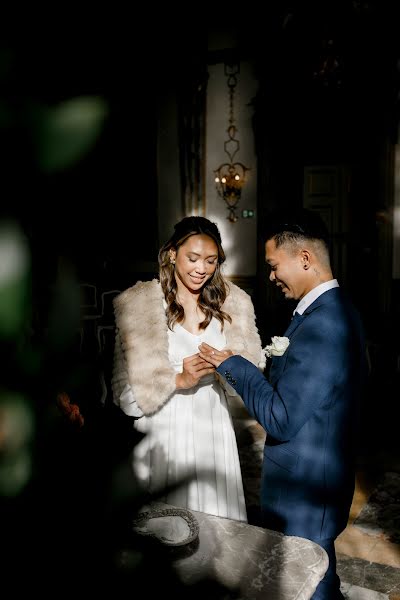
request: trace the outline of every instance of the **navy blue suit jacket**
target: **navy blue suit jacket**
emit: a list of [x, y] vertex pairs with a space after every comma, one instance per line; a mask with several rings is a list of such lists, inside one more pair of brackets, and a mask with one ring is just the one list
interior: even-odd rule
[[358, 314], [338, 287], [322, 294], [303, 314], [295, 316], [285, 334], [291, 341], [283, 356], [273, 357], [269, 380], [250, 362], [239, 356], [234, 356], [221, 363], [217, 370], [224, 376], [242, 398], [249, 412], [267, 431], [261, 485], [261, 505], [266, 527], [317, 541], [336, 537], [346, 526], [354, 489], [354, 463], [357, 438], [357, 421], [360, 395], [365, 374], [365, 350], [363, 330]]

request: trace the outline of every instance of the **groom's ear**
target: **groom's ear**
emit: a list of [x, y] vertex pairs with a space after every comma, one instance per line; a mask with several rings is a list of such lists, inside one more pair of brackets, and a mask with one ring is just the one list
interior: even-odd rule
[[311, 254], [308, 249], [303, 249], [300, 254], [301, 258], [302, 265], [304, 270], [308, 270], [311, 264]]

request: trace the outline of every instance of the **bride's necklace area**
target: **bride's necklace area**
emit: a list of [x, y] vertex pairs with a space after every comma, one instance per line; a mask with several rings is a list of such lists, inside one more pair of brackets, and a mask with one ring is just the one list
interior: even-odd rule
[[204, 320], [204, 314], [198, 304], [197, 303], [195, 307], [186, 307], [182, 305], [184, 307], [185, 317], [185, 321], [187, 317], [190, 318], [195, 318], [198, 322], [199, 323]]
[[203, 312], [197, 302], [184, 305], [177, 294], [177, 300], [181, 305], [184, 309], [185, 314], [184, 319], [181, 323], [183, 327], [192, 333], [197, 334], [199, 331], [199, 324], [204, 320], [205, 316]]

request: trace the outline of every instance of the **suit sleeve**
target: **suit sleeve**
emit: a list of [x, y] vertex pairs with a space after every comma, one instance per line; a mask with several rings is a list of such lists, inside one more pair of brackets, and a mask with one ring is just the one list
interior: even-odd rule
[[283, 356], [273, 359], [286, 361], [281, 373], [274, 387], [255, 366], [242, 357], [234, 356], [221, 363], [217, 370], [234, 388], [242, 398], [250, 414], [261, 424], [268, 434], [279, 441], [286, 441], [294, 437], [308, 420], [316, 409], [330, 402], [337, 382], [348, 367], [346, 363], [346, 348], [349, 348], [345, 331], [341, 331], [340, 324], [327, 323], [322, 319], [314, 319], [312, 326], [305, 327], [296, 335]]

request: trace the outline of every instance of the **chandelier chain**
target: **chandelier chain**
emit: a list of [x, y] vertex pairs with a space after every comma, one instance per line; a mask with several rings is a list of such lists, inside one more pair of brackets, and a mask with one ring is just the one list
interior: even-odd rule
[[228, 211], [227, 219], [234, 224], [238, 219], [236, 209], [241, 197], [242, 188], [246, 180], [246, 174], [249, 169], [239, 162], [233, 162], [235, 156], [240, 149], [240, 144], [238, 139], [236, 139], [237, 129], [235, 125], [234, 106], [234, 96], [238, 81], [237, 77], [240, 66], [238, 62], [234, 64], [225, 64], [225, 74], [227, 77], [227, 84], [229, 92], [229, 108], [228, 127], [227, 131], [228, 135], [228, 139], [224, 141], [224, 150], [230, 161], [220, 165], [214, 172], [217, 192], [227, 205]]

